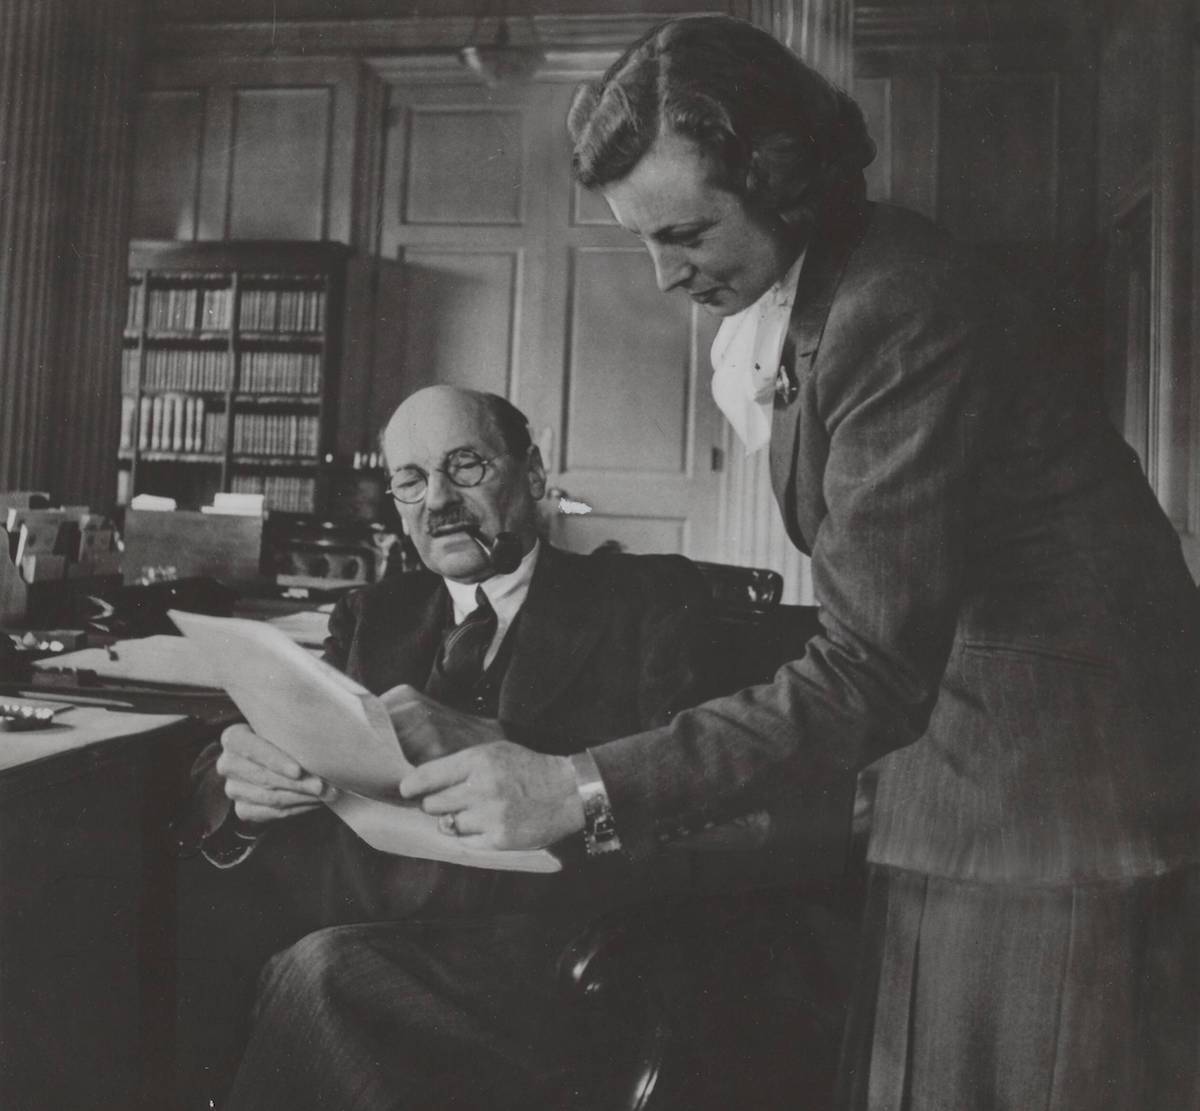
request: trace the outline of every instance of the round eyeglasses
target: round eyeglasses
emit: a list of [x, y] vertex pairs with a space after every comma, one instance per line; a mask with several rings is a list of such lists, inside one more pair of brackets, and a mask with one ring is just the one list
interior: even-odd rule
[[[449, 453], [437, 470], [444, 474], [450, 483], [459, 488], [472, 488], [480, 485], [494, 466], [496, 460], [485, 458], [473, 450], [463, 448]], [[392, 475], [390, 481], [390, 493], [394, 500], [403, 504], [415, 504], [425, 497], [428, 487], [428, 474], [420, 468], [412, 466], [398, 468]]]

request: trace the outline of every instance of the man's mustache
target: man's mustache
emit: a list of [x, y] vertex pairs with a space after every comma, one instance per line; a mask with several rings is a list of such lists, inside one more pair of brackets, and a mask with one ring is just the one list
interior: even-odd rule
[[425, 529], [426, 533], [431, 535], [443, 529], [459, 527], [476, 528], [479, 524], [471, 513], [456, 509], [444, 512], [436, 516], [431, 516], [426, 520]]

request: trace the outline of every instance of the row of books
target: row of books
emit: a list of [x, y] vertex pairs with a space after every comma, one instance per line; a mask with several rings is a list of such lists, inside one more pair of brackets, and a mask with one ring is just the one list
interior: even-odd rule
[[234, 474], [231, 480], [231, 493], [264, 494], [266, 508], [284, 512], [311, 513], [315, 511], [316, 495], [315, 478], [302, 476], [276, 475]]
[[321, 377], [321, 356], [316, 353], [265, 351], [245, 351], [241, 353], [239, 387], [242, 392], [316, 395], [320, 392]]
[[[216, 348], [196, 349], [172, 348], [150, 348], [145, 351], [144, 371], [142, 385], [143, 390], [222, 391], [227, 390], [230, 380], [231, 359], [228, 350]], [[123, 352], [122, 369], [123, 392], [132, 393], [137, 390], [138, 351], [128, 349]]]
[[238, 454], [305, 457], [315, 457], [319, 451], [319, 420], [316, 416], [280, 413], [255, 414], [241, 413], [234, 416], [233, 451]]
[[[125, 330], [136, 331], [141, 329], [144, 315], [147, 329], [152, 332], [229, 331], [233, 318], [234, 290], [230, 287], [213, 285], [148, 287], [143, 280], [129, 284]], [[302, 332], [321, 333], [325, 325], [325, 290], [318, 288], [293, 288], [242, 289], [238, 298], [238, 326], [241, 331]]]
[[[230, 385], [231, 354], [224, 349], [149, 348], [145, 352], [142, 388], [147, 391], [166, 390], [224, 392]], [[321, 373], [321, 356], [317, 353], [266, 351], [243, 351], [240, 358], [240, 390], [249, 393], [293, 394], [314, 396], [320, 393]], [[129, 348], [122, 353], [122, 388], [125, 393], [135, 393], [137, 388], [138, 352]]]
[[323, 289], [287, 288], [281, 289], [245, 289], [241, 291], [238, 315], [238, 326], [241, 331], [320, 332], [324, 331], [325, 311], [325, 293]]
[[[189, 332], [194, 331], [229, 331], [233, 293], [230, 288], [197, 287], [150, 288], [146, 326], [149, 331]], [[132, 322], [133, 329], [140, 326], [140, 315]]]
[[123, 451], [131, 451], [136, 440], [139, 451], [168, 451], [182, 453], [222, 453], [225, 445], [225, 414], [223, 410], [211, 410], [203, 397], [180, 394], [166, 394], [152, 397], [143, 395], [139, 405], [134, 397], [122, 398], [122, 412], [120, 446]]

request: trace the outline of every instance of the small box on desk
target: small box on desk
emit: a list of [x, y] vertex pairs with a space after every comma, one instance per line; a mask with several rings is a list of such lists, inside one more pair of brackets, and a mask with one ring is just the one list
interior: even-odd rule
[[130, 509], [125, 515], [122, 567], [126, 583], [206, 576], [228, 580], [250, 580], [259, 577], [264, 523], [263, 517], [194, 512], [182, 510], [162, 512]]

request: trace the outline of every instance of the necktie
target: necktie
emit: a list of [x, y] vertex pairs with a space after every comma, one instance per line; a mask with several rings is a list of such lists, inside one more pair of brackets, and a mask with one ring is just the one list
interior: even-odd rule
[[477, 587], [476, 596], [477, 607], [457, 625], [450, 629], [444, 638], [432, 670], [426, 693], [447, 705], [466, 708], [469, 703], [472, 692], [484, 672], [484, 661], [497, 629], [497, 617], [481, 587]]

